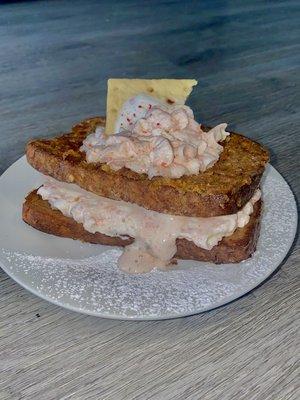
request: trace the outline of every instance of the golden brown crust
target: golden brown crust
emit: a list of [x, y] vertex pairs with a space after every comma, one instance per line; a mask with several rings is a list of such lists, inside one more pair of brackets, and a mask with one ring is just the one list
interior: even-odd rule
[[[41, 198], [35, 190], [28, 195], [23, 205], [23, 220], [28, 224], [41, 231], [58, 236], [66, 237], [91, 243], [118, 246], [125, 246], [133, 242], [132, 238], [125, 240], [118, 237], [110, 237], [100, 233], [93, 234], [86, 231], [83, 226], [71, 218], [64, 216], [60, 211], [52, 209], [49, 203]], [[231, 236], [223, 238], [221, 242], [210, 251], [197, 247], [194, 243], [184, 239], [177, 239], [177, 250], [176, 257], [182, 259], [191, 259], [201, 261], [208, 261], [216, 263], [231, 263], [239, 262], [250, 257], [255, 250], [257, 241], [259, 234], [259, 227], [262, 202], [259, 201], [255, 204], [253, 213], [248, 224], [243, 228], [238, 228]]]
[[105, 164], [86, 162], [84, 153], [79, 150], [85, 137], [94, 130], [96, 126], [105, 124], [105, 118], [97, 117], [82, 122], [74, 127], [71, 133], [52, 139], [34, 140], [28, 143], [26, 150], [27, 160], [38, 171], [62, 181], [75, 183], [85, 189], [99, 195], [110, 198], [135, 203], [145, 208], [165, 213], [188, 216], [207, 217], [235, 213], [250, 199], [258, 186], [266, 164], [269, 159], [268, 152], [261, 145], [238, 134], [232, 133], [222, 144], [224, 149], [217, 163], [206, 171], [197, 175], [187, 176], [177, 179], [171, 179], [160, 177], [155, 177], [150, 180], [145, 174], [138, 174], [125, 168], [118, 171], [113, 171]]

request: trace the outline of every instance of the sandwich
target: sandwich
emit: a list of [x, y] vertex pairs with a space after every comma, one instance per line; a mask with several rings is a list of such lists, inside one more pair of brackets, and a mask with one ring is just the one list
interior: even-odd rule
[[211, 129], [195, 121], [193, 111], [185, 103], [197, 81], [193, 80], [159, 79], [155, 80], [131, 79], [109, 79], [108, 85], [106, 118], [98, 117], [87, 119], [74, 126], [69, 133], [50, 139], [34, 139], [27, 144], [26, 155], [30, 165], [45, 176], [44, 184], [27, 195], [23, 207], [23, 220], [36, 229], [51, 234], [91, 243], [123, 247], [123, 252], [119, 259], [119, 268], [130, 273], [148, 272], [154, 268], [171, 268], [178, 258], [216, 263], [237, 263], [250, 257], [255, 251], [258, 238], [262, 207], [260, 181], [269, 157], [268, 151], [259, 144], [239, 134], [227, 131], [227, 124], [222, 123]]

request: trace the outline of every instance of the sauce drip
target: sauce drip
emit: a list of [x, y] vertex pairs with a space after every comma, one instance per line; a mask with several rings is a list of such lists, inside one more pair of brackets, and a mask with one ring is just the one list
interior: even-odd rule
[[105, 198], [86, 191], [73, 184], [69, 184], [50, 179], [39, 189], [38, 193], [44, 200], [48, 200], [52, 207], [59, 210], [65, 215], [82, 224], [85, 229], [92, 233], [98, 232], [113, 237], [130, 237], [135, 238], [135, 242], [126, 248], [120, 259], [120, 268], [124, 271], [131, 273], [147, 272], [154, 268], [166, 268], [170, 263], [176, 252], [176, 238], [182, 238], [192, 241], [199, 247], [210, 250], [225, 236], [231, 235], [237, 227], [242, 227], [247, 224], [253, 211], [253, 205], [260, 197], [260, 190], [256, 191], [251, 200], [236, 214], [207, 218], [200, 218], [169, 215], [145, 209], [135, 204]]

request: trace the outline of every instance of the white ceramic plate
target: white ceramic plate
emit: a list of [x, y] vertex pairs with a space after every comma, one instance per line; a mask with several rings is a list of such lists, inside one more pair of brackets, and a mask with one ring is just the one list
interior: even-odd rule
[[247, 293], [267, 278], [281, 263], [291, 247], [296, 232], [297, 220], [297, 210], [293, 195], [288, 185], [274, 167], [268, 166], [262, 182], [264, 205], [261, 233], [256, 253], [252, 258], [238, 264], [215, 265], [203, 262], [181, 261], [176, 268], [167, 272], [157, 271], [140, 275], [128, 275], [118, 270], [117, 259], [120, 253], [120, 248], [87, 244], [69, 239], [60, 238], [42, 233], [26, 225], [21, 218], [22, 201], [27, 193], [41, 184], [43, 180], [42, 176], [29, 166], [23, 156], [7, 170], [0, 178], [0, 265], [9, 276], [29, 291], [46, 300], [72, 310], [96, 316], [119, 319], [144, 320], [164, 319], [185, 316], [209, 310], [225, 304]]

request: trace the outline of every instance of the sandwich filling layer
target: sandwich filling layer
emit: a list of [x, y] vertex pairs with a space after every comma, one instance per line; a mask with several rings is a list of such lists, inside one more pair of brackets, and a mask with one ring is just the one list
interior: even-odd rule
[[116, 122], [114, 135], [105, 135], [104, 128], [99, 128], [85, 139], [81, 148], [86, 154], [87, 162], [99, 162], [108, 164], [114, 171], [125, 167], [139, 173], [145, 173], [150, 178], [157, 176], [172, 178], [179, 178], [185, 175], [197, 174], [209, 168], [218, 160], [223, 148], [219, 143], [230, 134], [226, 131], [227, 124], [221, 124], [207, 132], [202, 131], [200, 124], [195, 121], [193, 111], [186, 105], [167, 105], [150, 96], [142, 94], [134, 97], [125, 102]]
[[54, 209], [58, 209], [66, 216], [73, 218], [76, 222], [81, 223], [86, 230], [92, 233], [99, 232], [106, 235], [125, 238], [130, 237], [135, 239], [133, 243], [125, 248], [119, 260], [120, 269], [131, 273], [146, 272], [156, 267], [163, 268], [169, 265], [176, 252], [176, 238], [182, 238], [191, 241], [199, 247], [210, 250], [225, 236], [230, 236], [238, 227], [243, 228], [249, 221], [255, 202], [259, 200], [261, 195], [260, 190], [256, 191], [248, 203], [236, 214], [206, 218], [201, 218], [169, 215], [145, 209], [135, 204], [110, 199], [98, 196], [84, 190], [72, 184], [63, 183], [49, 178], [37, 192], [43, 199], [48, 201]]

